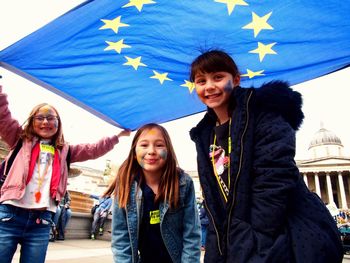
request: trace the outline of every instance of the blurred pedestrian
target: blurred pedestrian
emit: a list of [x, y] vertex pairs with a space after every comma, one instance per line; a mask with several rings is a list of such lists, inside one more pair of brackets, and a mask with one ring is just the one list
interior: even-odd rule
[[70, 195], [68, 191], [66, 191], [66, 195], [62, 198], [57, 210], [56, 214], [54, 218], [54, 221], [56, 221], [57, 236], [57, 240], [64, 240], [65, 238], [65, 230], [68, 223], [71, 217], [72, 213], [71, 209], [70, 208], [71, 199]]
[[98, 205], [95, 210], [93, 215], [93, 219], [91, 227], [90, 236], [91, 239], [95, 241], [96, 237], [97, 231], [100, 236], [103, 235], [104, 231], [104, 225], [110, 211], [112, 203], [112, 199], [110, 196], [106, 196], [100, 197], [96, 195], [90, 195], [90, 197], [99, 200]]
[[206, 238], [207, 232], [207, 228], [209, 224], [209, 219], [208, 219], [206, 211], [204, 205], [204, 199], [200, 206], [199, 212], [201, 227], [201, 231], [202, 235], [201, 240], [201, 250], [203, 251], [205, 250]]

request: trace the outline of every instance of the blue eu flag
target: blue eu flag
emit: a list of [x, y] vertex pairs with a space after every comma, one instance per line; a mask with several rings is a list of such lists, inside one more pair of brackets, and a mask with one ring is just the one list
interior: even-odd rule
[[148, 122], [162, 123], [203, 111], [206, 107], [198, 100], [193, 84], [189, 80], [189, 66], [192, 60], [203, 51], [214, 48], [226, 51], [234, 58], [240, 69], [242, 77], [242, 86], [258, 86], [265, 82], [275, 79], [289, 81], [292, 85], [318, 77], [348, 66], [350, 62], [350, 5], [348, 1], [320, 0], [296, 1], [266, 0], [268, 1], [248, 0], [96, 0], [85, 2], [37, 31], [1, 51], [0, 56], [1, 66], [11, 70], [40, 84], [44, 87], [62, 96], [114, 125], [134, 129]]

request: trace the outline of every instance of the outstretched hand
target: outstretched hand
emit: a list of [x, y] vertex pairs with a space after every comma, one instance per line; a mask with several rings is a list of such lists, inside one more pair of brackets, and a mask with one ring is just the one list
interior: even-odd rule
[[117, 135], [119, 137], [117, 138], [124, 136], [130, 136], [131, 132], [131, 130], [130, 129], [126, 129], [122, 131]]

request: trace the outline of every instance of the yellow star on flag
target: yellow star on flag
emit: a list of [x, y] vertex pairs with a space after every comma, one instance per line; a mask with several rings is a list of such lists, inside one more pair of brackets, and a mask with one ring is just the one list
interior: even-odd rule
[[132, 58], [125, 56], [125, 57], [127, 60], [127, 62], [122, 65], [128, 65], [132, 66], [135, 70], [137, 70], [139, 66], [147, 66], [147, 65], [141, 62], [141, 56], [140, 56], [136, 58]]
[[255, 72], [248, 69], [247, 68], [247, 73], [245, 74], [240, 75], [244, 77], [249, 77], [249, 79], [250, 79], [257, 76], [263, 76], [266, 74], [261, 74], [265, 71], [264, 70], [258, 71]]
[[195, 84], [192, 82], [185, 80], [184, 79], [185, 83], [179, 86], [186, 87], [189, 89], [189, 90], [191, 94], [194, 89], [195, 87]]
[[143, 7], [143, 5], [148, 4], [152, 4], [157, 3], [151, 0], [129, 0], [129, 3], [121, 7], [123, 8], [133, 6], [135, 6], [138, 10], [140, 13]]
[[171, 79], [167, 77], [168, 73], [161, 73], [163, 74], [156, 72], [158, 71], [153, 70], [153, 73], [156, 74], [152, 76], [149, 78], [158, 79], [162, 85], [165, 80], [172, 81]]
[[120, 27], [126, 27], [130, 25], [122, 23], [121, 22], [121, 16], [118, 16], [118, 17], [112, 20], [102, 19], [100, 20], [106, 24], [98, 29], [100, 30], [105, 29], [112, 29], [117, 34]]
[[109, 45], [108, 47], [104, 49], [105, 51], [108, 50], [114, 50], [118, 53], [120, 54], [123, 48], [130, 48], [132, 47], [123, 43], [124, 39], [122, 39], [117, 42], [104, 41]]
[[241, 28], [244, 29], [253, 29], [254, 31], [254, 37], [256, 37], [259, 33], [262, 29], [271, 30], [274, 28], [269, 24], [268, 25], [267, 21], [270, 17], [272, 13], [272, 12], [269, 13], [262, 17], [260, 17], [253, 12], [252, 13], [252, 22]]
[[270, 54], [277, 54], [272, 48], [276, 43], [277, 42], [269, 44], [266, 45], [260, 42], [258, 42], [258, 48], [253, 50], [249, 51], [249, 53], [255, 53], [259, 54], [259, 58], [261, 63], [265, 56], [265, 55]]
[[228, 13], [230, 16], [233, 11], [236, 5], [247, 6], [249, 5], [244, 1], [242, 0], [214, 0], [214, 1], [219, 3], [223, 3], [227, 5]]

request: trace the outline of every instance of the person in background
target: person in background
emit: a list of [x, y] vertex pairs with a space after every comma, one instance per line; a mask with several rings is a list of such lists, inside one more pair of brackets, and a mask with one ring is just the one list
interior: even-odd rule
[[162, 126], [155, 124], [147, 124], [138, 129], [135, 135], [127, 158], [120, 167], [116, 178], [106, 191], [106, 195], [115, 195], [112, 217], [112, 250], [115, 262], [119, 263], [128, 262], [159, 263], [200, 263], [200, 226], [193, 182], [190, 176], [178, 167], [175, 153], [168, 133]]
[[57, 226], [57, 240], [64, 240], [65, 238], [65, 229], [71, 217], [72, 213], [71, 209], [70, 208], [71, 198], [69, 193], [67, 189], [65, 196], [61, 199], [61, 201], [59, 205], [58, 204], [59, 209], [57, 210], [61, 211], [57, 214], [57, 211], [54, 219], [54, 221], [57, 216], [58, 217], [56, 226]]
[[201, 226], [201, 235], [202, 233], [201, 242], [201, 250], [204, 251], [205, 249], [206, 240], [207, 228], [209, 224], [209, 219], [208, 219], [206, 211], [203, 203], [204, 201], [204, 199], [200, 205], [199, 213]]
[[109, 196], [104, 196], [100, 197], [96, 195], [90, 195], [90, 197], [99, 200], [98, 205], [93, 215], [93, 219], [91, 227], [90, 236], [91, 239], [94, 240], [96, 239], [96, 235], [98, 231], [100, 236], [103, 235], [104, 231], [104, 225], [110, 211], [112, 203], [112, 198]]
[[18, 144], [20, 147], [5, 178], [1, 187], [0, 208], [0, 262], [5, 263], [11, 263], [12, 259], [19, 244], [21, 245], [20, 258], [20, 263], [44, 263], [50, 236], [50, 230], [53, 223], [53, 215], [56, 211], [56, 207], [66, 192], [68, 175], [68, 163], [81, 162], [100, 157], [112, 150], [122, 136], [130, 135], [130, 131], [126, 130], [122, 131], [118, 134], [103, 138], [94, 144], [81, 144], [71, 145], [64, 140], [62, 122], [58, 112], [53, 106], [46, 103], [39, 104], [34, 107], [23, 125], [13, 118], [9, 109], [7, 97], [0, 85], [0, 135], [3, 141], [7, 143], [11, 150], [9, 154], [5, 159], [7, 165], [10, 157]]
[[287, 83], [280, 81], [266, 83], [258, 89], [240, 87], [240, 74], [235, 62], [226, 52], [219, 50], [209, 50], [199, 55], [191, 64], [190, 80], [194, 83], [198, 97], [207, 107], [207, 112], [201, 121], [190, 131], [191, 139], [195, 142], [197, 153], [198, 172], [204, 200], [204, 205], [209, 216], [204, 263], [248, 263], [314, 262], [323, 263], [341, 263], [343, 256], [342, 245], [338, 229], [328, 210], [318, 196], [308, 190], [295, 163], [295, 133], [301, 125], [304, 116], [301, 109], [302, 101], [301, 95], [289, 88]]
[[58, 205], [56, 209], [56, 212], [53, 218], [53, 220], [54, 224], [50, 233], [51, 238], [50, 239], [51, 242], [54, 242], [56, 240], [64, 240], [65, 238], [65, 234], [64, 236], [66, 226], [68, 222], [71, 217], [72, 212], [70, 208], [71, 199], [68, 191], [66, 191], [66, 193], [59, 204]]

